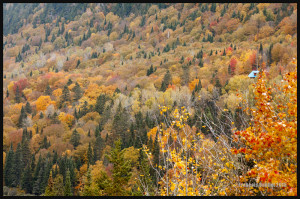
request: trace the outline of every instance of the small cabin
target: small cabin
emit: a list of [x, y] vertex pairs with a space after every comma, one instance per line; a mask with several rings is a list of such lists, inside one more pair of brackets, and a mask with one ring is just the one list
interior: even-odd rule
[[253, 78], [255, 78], [259, 72], [260, 71], [254, 70], [248, 75], [248, 77]]

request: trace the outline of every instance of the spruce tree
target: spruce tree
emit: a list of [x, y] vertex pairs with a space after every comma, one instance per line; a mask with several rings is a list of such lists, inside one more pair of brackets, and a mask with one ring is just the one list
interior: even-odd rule
[[80, 135], [77, 131], [76, 129], [75, 129], [72, 134], [70, 140], [71, 143], [74, 147], [75, 149], [80, 143]]
[[20, 95], [19, 87], [17, 85], [15, 95], [15, 99], [16, 103], [20, 103], [21, 98], [20, 97], [21, 93]]
[[25, 108], [26, 113], [27, 113], [31, 114], [32, 112], [32, 110], [29, 102], [27, 102]]
[[54, 192], [54, 196], [64, 196], [64, 191], [63, 176], [61, 174], [57, 174], [54, 180], [53, 188]]
[[88, 150], [87, 153], [88, 165], [94, 164], [93, 163], [93, 152], [91, 147], [91, 143], [89, 142]]
[[113, 120], [113, 133], [119, 137], [122, 137], [122, 140], [125, 140], [124, 134], [121, 134], [125, 131], [127, 131], [128, 127], [128, 116], [127, 109], [126, 111], [124, 107], [123, 109], [120, 102], [119, 104], [116, 113]]
[[24, 107], [22, 105], [21, 111], [18, 122], [18, 126], [20, 129], [23, 125], [24, 119], [28, 118], [27, 117], [27, 115], [26, 115]]
[[48, 184], [46, 188], [45, 193], [44, 195], [47, 196], [54, 196], [54, 184], [52, 176], [52, 171], [51, 169], [50, 174], [48, 180]]
[[160, 90], [164, 92], [170, 83], [171, 83], [172, 79], [171, 75], [169, 71], [169, 69], [166, 74], [165, 74], [162, 82], [161, 89]]
[[32, 171], [30, 166], [29, 163], [23, 173], [22, 179], [21, 183], [22, 182], [21, 186], [23, 190], [27, 191], [25, 192], [28, 193], [32, 193], [32, 183], [33, 183], [32, 179], [33, 181], [32, 176]]
[[13, 172], [14, 172], [13, 170], [14, 164], [13, 166], [14, 162], [14, 154], [13, 147], [12, 142], [8, 153], [6, 157], [5, 165], [4, 170], [4, 182], [6, 186], [11, 186], [12, 182]]
[[66, 176], [64, 190], [64, 196], [72, 196], [73, 194], [72, 195], [72, 190], [70, 176], [70, 170], [68, 169], [66, 173]]
[[63, 91], [62, 90], [61, 101], [62, 103], [68, 101], [70, 101], [70, 93], [68, 88], [67, 85], [65, 85]]
[[132, 173], [131, 172], [131, 161], [127, 160], [124, 159], [124, 150], [121, 150], [121, 144], [122, 144], [120, 140], [115, 141], [115, 146], [111, 151], [109, 157], [107, 154], [106, 156], [111, 163], [113, 164], [112, 177], [113, 178], [112, 182], [107, 189], [107, 191], [108, 195], [117, 196], [128, 195], [127, 190], [126, 192], [126, 187], [128, 187], [128, 183], [130, 178], [131, 178]]
[[99, 161], [102, 155], [102, 151], [104, 147], [104, 141], [100, 135], [97, 138], [96, 136], [96, 140], [94, 146], [94, 155], [93, 159], [94, 158], [93, 162], [96, 162], [98, 159]]
[[107, 100], [106, 97], [106, 95], [104, 94], [100, 94], [97, 98], [95, 106], [95, 111], [99, 113], [101, 115], [103, 113], [105, 104]]
[[44, 169], [42, 166], [41, 169], [40, 168], [39, 173], [37, 179], [34, 183], [33, 188], [33, 193], [36, 195], [40, 195], [42, 193], [41, 189], [41, 185], [43, 178], [42, 180]]
[[12, 175], [12, 185], [10, 186], [14, 187], [19, 186], [21, 177], [22, 169], [23, 166], [21, 160], [22, 162], [21, 157], [21, 147], [20, 143], [18, 143], [16, 151], [14, 155], [14, 158], [12, 172], [13, 170]]
[[52, 90], [49, 85], [50, 84], [48, 84], [45, 91], [45, 94], [50, 96], [52, 94]]
[[86, 179], [84, 183], [83, 197], [84, 196], [90, 196], [94, 195], [93, 192], [91, 185], [92, 183], [91, 168], [89, 168], [86, 175]]
[[78, 84], [76, 81], [75, 86], [73, 89], [74, 94], [75, 93], [74, 97], [74, 101], [78, 101], [82, 96], [83, 91], [82, 90], [79, 84]]

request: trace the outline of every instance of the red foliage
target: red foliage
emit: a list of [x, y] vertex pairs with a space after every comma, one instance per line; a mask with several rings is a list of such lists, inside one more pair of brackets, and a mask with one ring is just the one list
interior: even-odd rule
[[230, 47], [228, 47], [226, 51], [226, 52], [234, 50]]
[[14, 92], [16, 92], [16, 89], [18, 85], [18, 87], [20, 92], [22, 92], [25, 87], [26, 89], [26, 87], [28, 84], [28, 82], [26, 78], [22, 79], [16, 82], [15, 83], [13, 87]]
[[49, 72], [47, 73], [41, 77], [43, 79], [47, 79], [48, 80], [52, 78], [54, 73], [53, 72]]
[[175, 88], [176, 86], [172, 84], [169, 84], [167, 89], [172, 88], [170, 89], [175, 90]]
[[212, 21], [209, 26], [210, 26], [210, 28], [217, 25], [217, 21]]
[[17, 146], [17, 144], [21, 142], [23, 133], [23, 131], [24, 130], [21, 129], [17, 130], [9, 132], [8, 136], [9, 138], [9, 143], [12, 143], [13, 145], [13, 149], [16, 150]]
[[236, 67], [237, 61], [235, 58], [231, 58], [230, 62], [230, 66], [232, 73], [234, 72]]

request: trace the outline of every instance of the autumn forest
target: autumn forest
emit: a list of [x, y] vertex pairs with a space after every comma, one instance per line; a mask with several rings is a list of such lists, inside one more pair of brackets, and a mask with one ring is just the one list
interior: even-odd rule
[[7, 196], [297, 196], [297, 3], [139, 3], [3, 3], [3, 194]]

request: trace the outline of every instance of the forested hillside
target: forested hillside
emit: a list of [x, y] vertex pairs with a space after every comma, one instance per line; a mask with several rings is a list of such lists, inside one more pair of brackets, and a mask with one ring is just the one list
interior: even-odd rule
[[[3, 8], [3, 195], [87, 196], [142, 195], [297, 195], [297, 3], [179, 3], [127, 4], [97, 3], [93, 4], [39, 3], [16, 4], [6, 3]], [[280, 187], [244, 187], [245, 183], [279, 183]]]

